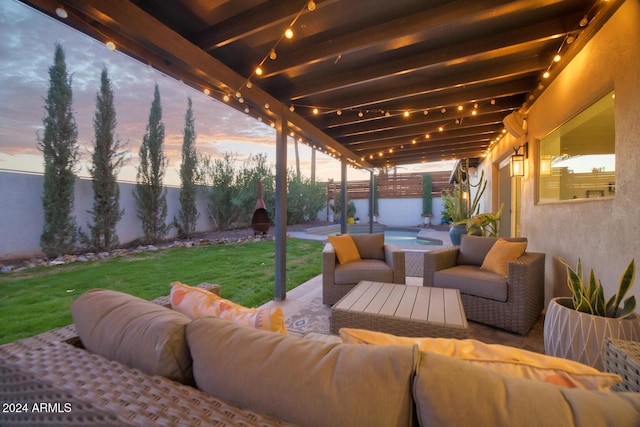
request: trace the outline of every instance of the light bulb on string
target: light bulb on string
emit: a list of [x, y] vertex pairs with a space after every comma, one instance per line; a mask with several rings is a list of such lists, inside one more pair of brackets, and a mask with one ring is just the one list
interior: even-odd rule
[[287, 39], [292, 39], [294, 34], [292, 29], [291, 28], [287, 28], [284, 34]]

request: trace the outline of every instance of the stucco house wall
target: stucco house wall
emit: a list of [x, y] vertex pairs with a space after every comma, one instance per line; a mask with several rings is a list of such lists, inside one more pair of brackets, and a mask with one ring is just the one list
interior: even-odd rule
[[[606, 298], [616, 292], [620, 277], [628, 263], [633, 259], [640, 264], [640, 192], [638, 188], [640, 177], [640, 37], [640, 1], [627, 0], [533, 104], [527, 114], [528, 134], [518, 139], [508, 136], [497, 145], [479, 167], [492, 176], [492, 185], [485, 195], [496, 209], [498, 201], [498, 165], [513, 153], [513, 147], [529, 142], [529, 155], [521, 185], [521, 235], [528, 238], [529, 250], [546, 253], [546, 300], [556, 296], [569, 295], [564, 267], [558, 261], [560, 256], [574, 266], [580, 257], [586, 272], [592, 267], [604, 285]], [[613, 89], [615, 90], [616, 176], [616, 194], [612, 198], [568, 201], [544, 204], [537, 203], [537, 167], [538, 141]], [[636, 279], [632, 294], [640, 301], [640, 280]]]

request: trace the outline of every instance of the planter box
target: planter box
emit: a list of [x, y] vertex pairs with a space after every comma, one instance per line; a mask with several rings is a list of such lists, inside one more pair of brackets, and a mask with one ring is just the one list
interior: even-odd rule
[[604, 370], [604, 346], [606, 337], [631, 341], [640, 341], [640, 317], [635, 313], [631, 316], [623, 319], [602, 317], [576, 311], [572, 307], [572, 298], [555, 298], [550, 301], [546, 314], [544, 324], [544, 338], [545, 354], [565, 358], [580, 362], [602, 371]]

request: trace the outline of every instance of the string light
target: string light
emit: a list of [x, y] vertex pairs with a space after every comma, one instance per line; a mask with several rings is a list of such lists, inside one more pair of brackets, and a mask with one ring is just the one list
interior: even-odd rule
[[112, 41], [107, 41], [105, 44], [106, 48], [111, 51], [114, 51], [116, 48], [116, 46], [114, 42]]
[[287, 28], [284, 34], [287, 39], [292, 39], [294, 34], [292, 29], [291, 28]]

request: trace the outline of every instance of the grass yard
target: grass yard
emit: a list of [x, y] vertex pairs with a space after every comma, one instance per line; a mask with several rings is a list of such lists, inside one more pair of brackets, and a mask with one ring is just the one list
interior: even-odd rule
[[[178, 281], [190, 285], [196, 285], [205, 281], [221, 285], [222, 296], [244, 306], [255, 307], [273, 299], [275, 275], [275, 242], [247, 242], [247, 243], [215, 245], [202, 247], [169, 249], [91, 262], [39, 268], [0, 276], [0, 311], [4, 325], [0, 330], [0, 345], [72, 323], [70, 303], [88, 289], [103, 288], [125, 292], [149, 300], [169, 294], [171, 281]], [[287, 290], [292, 289], [321, 273], [321, 257], [323, 243], [298, 239], [287, 239]]]

